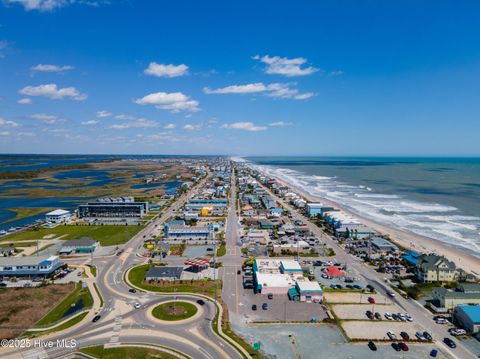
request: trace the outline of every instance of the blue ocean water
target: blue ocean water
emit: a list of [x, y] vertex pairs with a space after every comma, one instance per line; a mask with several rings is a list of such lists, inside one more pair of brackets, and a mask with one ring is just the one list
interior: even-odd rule
[[310, 193], [336, 202], [366, 218], [441, 241], [453, 246], [457, 246], [480, 255], [480, 158], [383, 158], [367, 157], [363, 158], [317, 157], [250, 157], [246, 159], [265, 171], [297, 186]]

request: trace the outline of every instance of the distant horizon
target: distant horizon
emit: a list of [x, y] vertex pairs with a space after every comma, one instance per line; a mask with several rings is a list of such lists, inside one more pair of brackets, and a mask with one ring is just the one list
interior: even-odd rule
[[254, 155], [206, 154], [166, 154], [132, 153], [8, 153], [0, 153], [0, 156], [26, 156], [30, 155], [49, 156], [123, 156], [175, 156], [198, 157], [223, 157], [256, 158], [266, 157], [273, 158], [288, 157], [292, 158], [307, 157], [332, 158], [389, 158], [426, 159], [480, 159], [480, 155], [430, 155], [432, 156], [424, 155], [318, 155], [314, 154], [296, 155]]

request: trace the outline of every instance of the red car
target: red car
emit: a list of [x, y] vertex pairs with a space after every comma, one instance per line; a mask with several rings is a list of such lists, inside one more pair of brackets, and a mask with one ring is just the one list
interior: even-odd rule
[[404, 351], [408, 351], [409, 349], [406, 343], [402, 342], [397, 343], [399, 344], [400, 348]]
[[372, 297], [368, 297], [368, 302], [371, 304], [375, 304], [375, 299]]

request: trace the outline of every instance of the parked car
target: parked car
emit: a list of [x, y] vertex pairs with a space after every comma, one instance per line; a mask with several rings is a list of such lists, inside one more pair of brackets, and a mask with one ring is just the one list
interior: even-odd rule
[[273, 300], [273, 294], [271, 293], [270, 292], [267, 296], [267, 298], [271, 300], [272, 298]]
[[399, 342], [399, 344], [400, 348], [404, 351], [408, 351], [409, 349], [409, 348], [406, 343], [402, 342]]
[[447, 337], [443, 339], [443, 342], [448, 346], [451, 348], [456, 348], [456, 343], [451, 339]]
[[391, 345], [394, 350], [398, 352], [399, 351], [401, 351], [401, 348], [398, 343], [394, 342], [391, 344]]
[[372, 312], [368, 310], [369, 311], [365, 311], [367, 312], [365, 313], [368, 318], [372, 320], [374, 319], [374, 315], [373, 312]]
[[96, 315], [92, 320], [93, 323], [98, 322], [96, 321], [100, 320], [101, 316], [100, 315]]
[[397, 338], [395, 333], [391, 331], [389, 331], [388, 330], [387, 335], [391, 340], [396, 340]]
[[409, 333], [407, 333], [403, 331], [399, 333], [401, 334], [399, 335], [403, 338], [401, 339], [407, 340], [411, 339], [410, 338], [408, 334]]
[[264, 310], [268, 310], [268, 304], [267, 303], [263, 303], [262, 305], [262, 309]]
[[205, 301], [201, 299], [199, 299], [195, 302], [198, 302], [196, 303], [203, 306], [205, 303]]
[[382, 320], [382, 318], [379, 312], [377, 312], [374, 314], [375, 318], [375, 319], [380, 320]]
[[384, 317], [388, 320], [392, 320], [393, 319], [391, 314], [387, 312], [387, 313], [384, 314]]
[[437, 357], [438, 351], [437, 349], [432, 349], [430, 353], [430, 356], [433, 357]]
[[451, 328], [448, 330], [450, 334], [454, 336], [465, 335], [467, 334], [466, 330], [462, 329]]
[[368, 299], [367, 299], [370, 304], [375, 304], [375, 299], [372, 297], [368, 297]]
[[426, 331], [424, 331], [423, 334], [423, 336], [426, 340], [431, 341], [432, 339], [432, 338], [431, 334]]
[[373, 341], [369, 341], [368, 344], [368, 348], [369, 346], [370, 350], [375, 351], [377, 351], [377, 347]]
[[426, 340], [426, 339], [423, 334], [422, 332], [417, 331], [415, 334], [415, 335], [417, 338], [418, 339], [424, 341], [422, 340]]
[[0, 282], [0, 288], [6, 288], [7, 286], [7, 284], [3, 282]]

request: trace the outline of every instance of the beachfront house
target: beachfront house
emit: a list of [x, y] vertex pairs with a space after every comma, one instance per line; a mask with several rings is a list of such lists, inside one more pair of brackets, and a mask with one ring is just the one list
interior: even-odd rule
[[457, 272], [455, 263], [446, 259], [444, 256], [439, 256], [435, 254], [423, 254], [417, 258], [415, 272], [417, 279], [421, 282], [451, 282], [456, 280]]
[[59, 209], [57, 209], [50, 212], [46, 213], [45, 218], [47, 223], [55, 224], [69, 221], [71, 217], [71, 212], [67, 210]]

